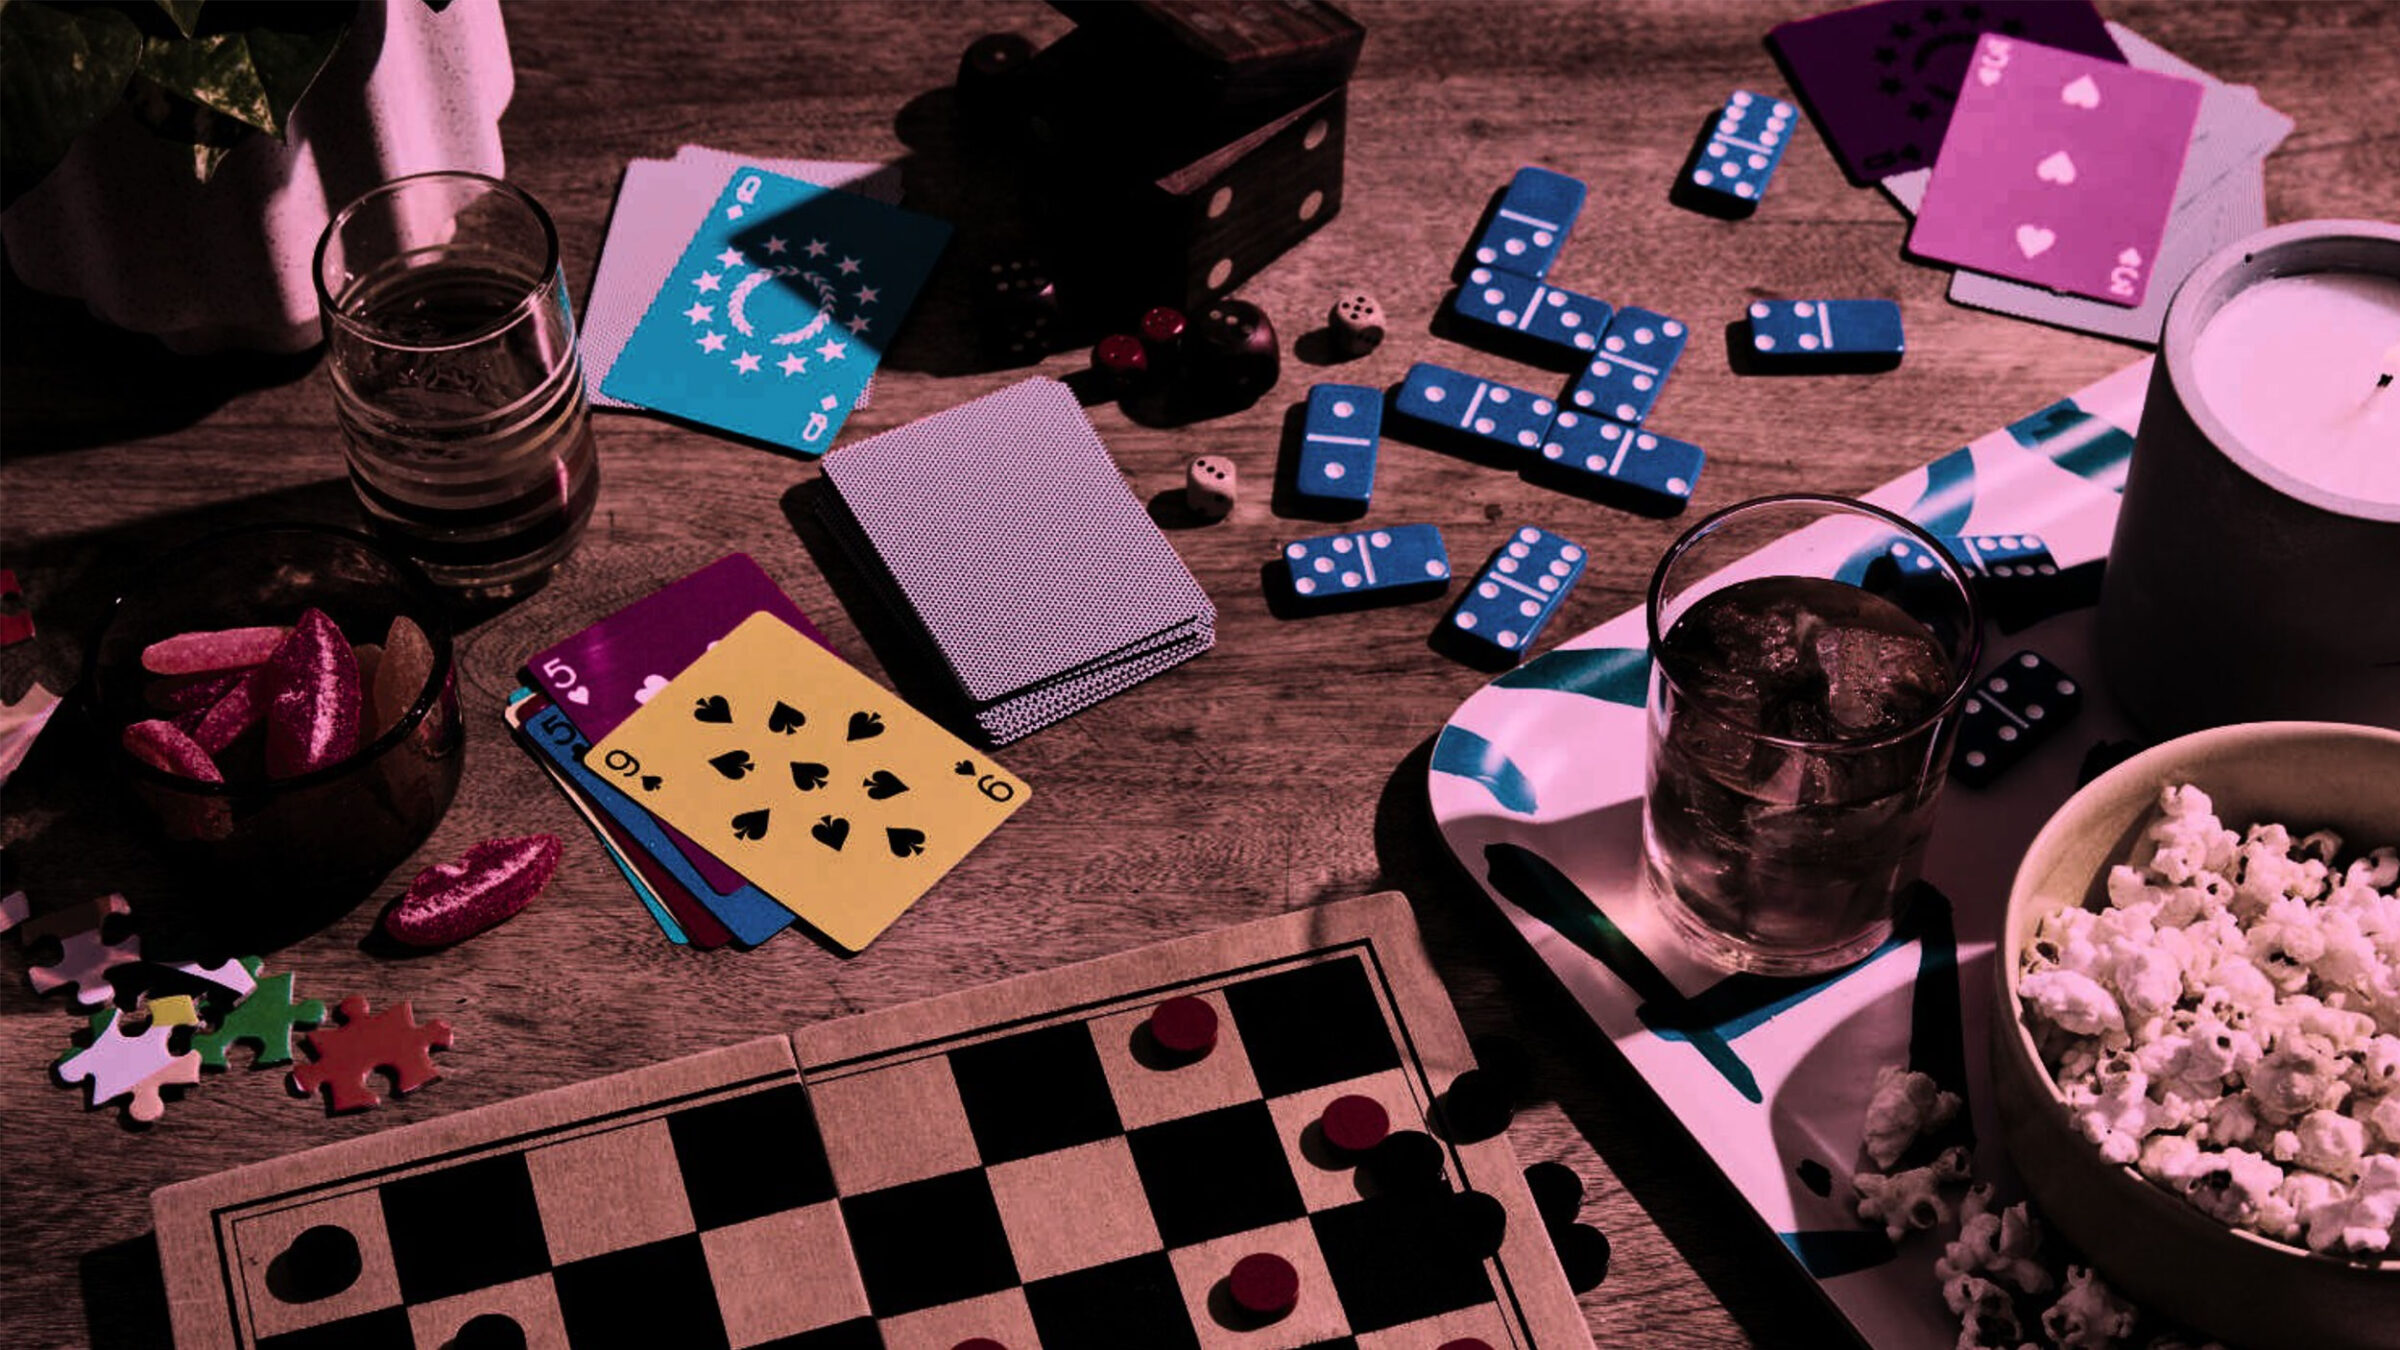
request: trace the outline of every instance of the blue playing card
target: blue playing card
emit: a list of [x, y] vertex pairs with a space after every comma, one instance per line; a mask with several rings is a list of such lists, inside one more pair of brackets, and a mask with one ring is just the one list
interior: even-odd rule
[[734, 172], [602, 384], [604, 394], [812, 456], [828, 450], [951, 233], [943, 221], [746, 166]]

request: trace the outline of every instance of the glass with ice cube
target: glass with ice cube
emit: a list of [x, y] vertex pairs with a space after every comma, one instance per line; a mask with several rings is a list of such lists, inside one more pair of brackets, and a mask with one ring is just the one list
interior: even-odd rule
[[[1644, 829], [1648, 881], [1673, 927], [1699, 957], [1720, 968], [1778, 975], [1814, 974], [1852, 963], [1882, 943], [1894, 929], [1896, 900], [1918, 873], [1964, 700], [1979, 655], [1979, 617], [1967, 575], [1931, 535], [1891, 511], [1839, 497], [1795, 494], [1744, 502], [1701, 521], [1670, 547], [1654, 575], [1647, 605], [1652, 664]], [[1905, 540], [1930, 561], [1908, 570], [1870, 566]]]

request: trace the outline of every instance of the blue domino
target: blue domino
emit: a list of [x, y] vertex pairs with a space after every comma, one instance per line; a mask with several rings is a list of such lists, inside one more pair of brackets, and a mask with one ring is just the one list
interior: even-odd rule
[[[2054, 556], [2040, 537], [2028, 534], [1970, 534], [1941, 539], [1944, 548], [1971, 579], [2012, 579], [2051, 576], [2059, 571]], [[1898, 576], [1931, 574], [1939, 571], [1939, 562], [1912, 538], [1896, 538], [1886, 551]]]
[[1696, 159], [1690, 175], [1691, 187], [1720, 199], [1728, 208], [1745, 215], [1763, 197], [1784, 152], [1796, 114], [1792, 104], [1739, 90], [1731, 95]]
[[1688, 329], [1681, 321], [1636, 306], [1618, 309], [1602, 337], [1599, 349], [1570, 387], [1566, 401], [1575, 408], [1631, 425], [1645, 420], [1688, 340]]
[[1546, 276], [1584, 204], [1588, 189], [1581, 180], [1534, 166], [1521, 167], [1500, 200], [1489, 223], [1470, 253], [1474, 263], [1538, 279]]
[[1552, 422], [1540, 451], [1542, 470], [1572, 487], [1652, 513], [1674, 513], [1688, 504], [1705, 461], [1705, 452], [1695, 444], [1600, 417], [1564, 409]]
[[1536, 346], [1570, 364], [1586, 360], [1595, 352], [1614, 311], [1609, 303], [1499, 269], [1479, 265], [1471, 270], [1465, 283], [1453, 297], [1451, 308], [1465, 332], [1508, 344]]
[[1371, 497], [1378, 456], [1383, 399], [1380, 389], [1353, 385], [1327, 383], [1313, 386], [1309, 394], [1293, 491], [1305, 501], [1366, 504]]
[[1357, 596], [1397, 597], [1422, 590], [1446, 588], [1450, 575], [1447, 552], [1438, 527], [1429, 524], [1397, 526], [1297, 540], [1282, 549], [1294, 600], [1307, 604], [1320, 604]]
[[1899, 304], [1879, 299], [1753, 301], [1748, 308], [1748, 325], [1753, 352], [1761, 359], [1798, 365], [1833, 364], [1864, 357], [1881, 357], [1896, 362], [1906, 348]]
[[1447, 620], [1459, 636], [1499, 653], [1515, 657], [1530, 647], [1586, 569], [1586, 552], [1572, 541], [1534, 526], [1524, 527], [1490, 559]]
[[1394, 398], [1394, 411], [1402, 417], [1447, 434], [1462, 435], [1511, 455], [1537, 450], [1544, 430], [1558, 409], [1552, 398], [1438, 365], [1420, 362], [1411, 367]]

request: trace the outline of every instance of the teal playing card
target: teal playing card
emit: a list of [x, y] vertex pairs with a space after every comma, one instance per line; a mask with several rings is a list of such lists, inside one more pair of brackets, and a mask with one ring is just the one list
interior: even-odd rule
[[811, 456], [825, 452], [869, 380], [951, 233], [946, 222], [745, 165], [734, 172], [602, 384], [606, 395]]

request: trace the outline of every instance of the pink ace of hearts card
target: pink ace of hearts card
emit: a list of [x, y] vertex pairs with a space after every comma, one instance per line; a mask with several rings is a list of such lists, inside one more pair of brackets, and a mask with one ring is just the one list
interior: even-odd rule
[[1977, 45], [1909, 243], [1918, 255], [2126, 307], [2142, 304], [2174, 203], [2177, 184], [2203, 93], [2198, 83], [1998, 35], [1984, 34]]

